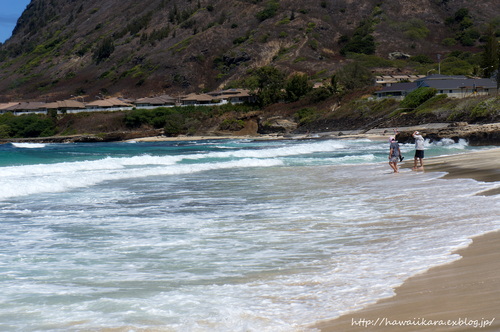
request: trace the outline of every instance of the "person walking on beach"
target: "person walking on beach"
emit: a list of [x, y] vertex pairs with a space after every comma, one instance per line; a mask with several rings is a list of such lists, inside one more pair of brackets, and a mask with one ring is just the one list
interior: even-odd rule
[[399, 146], [400, 145], [396, 142], [395, 137], [390, 137], [390, 143], [389, 160], [389, 164], [392, 169], [393, 169], [394, 173], [398, 173], [398, 161], [400, 158], [401, 154]]
[[[394, 135], [394, 137], [397, 143], [397, 136], [399, 133], [398, 129], [396, 128], [397, 129], [393, 129]], [[403, 157], [401, 152], [400, 151], [399, 160], [401, 163], [404, 159], [404, 155]], [[392, 136], [389, 140], [390, 143], [391, 141]]]
[[[414, 165], [413, 170], [415, 170], [419, 168], [423, 169], [424, 167], [423, 161], [424, 157], [424, 139], [420, 133], [421, 132], [415, 131], [412, 136], [414, 137], [415, 141], [415, 148]], [[420, 167], [417, 167], [418, 161], [420, 162]]]

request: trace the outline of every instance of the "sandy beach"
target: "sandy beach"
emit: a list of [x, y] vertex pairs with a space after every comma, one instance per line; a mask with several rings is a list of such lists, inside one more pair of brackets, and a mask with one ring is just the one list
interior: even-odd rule
[[[473, 330], [486, 331], [500, 331], [500, 325], [500, 254], [500, 230], [474, 238], [469, 246], [456, 252], [462, 258], [449, 264], [435, 267], [424, 273], [412, 277], [395, 290], [396, 295], [380, 301], [373, 305], [359, 311], [344, 315], [336, 319], [319, 323], [315, 327], [323, 332], [342, 331], [469, 331]], [[500, 148], [490, 150], [443, 157], [425, 159], [425, 171], [440, 171], [449, 172], [444, 178], [471, 178], [481, 181], [500, 181]], [[500, 187], [480, 195], [495, 195], [500, 193]], [[411, 167], [413, 162], [407, 162], [404, 167]]]

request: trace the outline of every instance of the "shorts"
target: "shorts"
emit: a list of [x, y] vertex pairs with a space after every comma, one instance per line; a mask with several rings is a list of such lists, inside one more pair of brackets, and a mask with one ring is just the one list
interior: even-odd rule
[[415, 158], [423, 159], [424, 157], [424, 150], [416, 150], [415, 153]]
[[399, 156], [394, 156], [390, 158], [389, 161], [389, 162], [393, 163], [397, 163], [399, 160]]

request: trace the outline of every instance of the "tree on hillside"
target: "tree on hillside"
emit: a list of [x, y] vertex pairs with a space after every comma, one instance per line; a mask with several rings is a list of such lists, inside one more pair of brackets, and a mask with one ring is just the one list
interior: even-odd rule
[[343, 85], [347, 90], [350, 90], [362, 88], [372, 84], [373, 82], [373, 77], [371, 72], [367, 68], [363, 66], [358, 62], [353, 62], [348, 64], [342, 68], [336, 73], [336, 77], [339, 83]]
[[474, 66], [469, 62], [458, 57], [452, 56], [447, 56], [441, 63], [441, 73], [445, 75], [472, 75], [474, 71]]
[[94, 52], [93, 57], [97, 64], [104, 60], [110, 57], [111, 55], [114, 51], [115, 47], [112, 39], [110, 38], [107, 38], [103, 39]]
[[360, 25], [356, 28], [352, 37], [342, 36], [340, 42], [346, 44], [341, 48], [340, 53], [345, 56], [349, 53], [357, 53], [371, 55], [369, 54], [374, 54], [376, 49], [375, 40], [372, 34], [374, 22], [370, 19], [366, 19], [360, 23]]
[[273, 0], [267, 2], [264, 9], [263, 10], [256, 14], [257, 19], [262, 22], [263, 21], [269, 18], [270, 18], [274, 17], [277, 13], [280, 6], [279, 1]]
[[499, 58], [498, 53], [499, 55], [498, 41], [495, 32], [494, 27], [490, 24], [488, 27], [486, 38], [486, 42], [482, 56], [481, 66], [483, 69], [483, 77], [489, 78], [497, 69], [499, 65]]
[[500, 89], [500, 47], [498, 47], [497, 58], [497, 66], [493, 74], [493, 76], [497, 83], [497, 95]]
[[246, 82], [249, 87], [259, 99], [261, 106], [269, 105], [281, 101], [283, 97], [284, 80], [285, 76], [283, 72], [276, 68], [271, 66], [267, 66], [256, 69]]
[[290, 102], [297, 101], [303, 96], [304, 96], [312, 90], [312, 85], [309, 81], [307, 75], [303, 74], [295, 74], [287, 80], [285, 86], [286, 96], [286, 100]]
[[17, 116], [12, 115], [12, 113], [8, 113], [0, 116], [0, 135], [2, 138], [17, 137], [45, 137], [54, 135], [56, 131], [54, 119], [43, 115], [36, 114], [32, 114]]

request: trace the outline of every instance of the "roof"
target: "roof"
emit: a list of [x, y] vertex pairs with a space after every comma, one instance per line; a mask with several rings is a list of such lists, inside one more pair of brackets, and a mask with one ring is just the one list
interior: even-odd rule
[[390, 86], [386, 86], [382, 88], [383, 89], [377, 91], [377, 93], [386, 93], [404, 91], [411, 91], [417, 88], [418, 84], [414, 82], [405, 82], [403, 83], [397, 83], [393, 84]]
[[135, 101], [135, 104], [143, 104], [158, 105], [175, 104], [176, 100], [175, 98], [168, 95], [160, 95], [162, 96], [141, 98]]
[[207, 93], [210, 95], [219, 97], [221, 96], [230, 97], [246, 97], [250, 96], [250, 90], [246, 89], [237, 88], [233, 88], [233, 89], [220, 90]]
[[10, 108], [14, 106], [19, 104], [19, 102], [11, 102], [7, 103], [0, 103], [0, 110], [5, 110]]
[[206, 94], [200, 94], [192, 93], [188, 95], [181, 98], [182, 101], [212, 101], [213, 99], [214, 98], [210, 95]]
[[435, 75], [431, 75], [420, 78], [417, 80], [415, 81], [419, 82], [421, 81], [438, 80], [460, 80], [467, 79], [467, 77], [463, 75], [449, 75], [433, 74]]
[[423, 78], [426, 76], [424, 75], [404, 74], [401, 74], [387, 75], [380, 74], [376, 75], [376, 78], [381, 79], [395, 79], [399, 80], [412, 79], [416, 79]]
[[94, 107], [92, 106], [99, 107], [107, 108], [116, 107], [130, 107], [134, 105], [125, 102], [118, 98], [109, 98], [107, 99], [101, 100], [97, 100], [86, 104], [87, 107]]
[[424, 78], [410, 83], [397, 83], [390, 86], [386, 86], [376, 92], [377, 95], [387, 94], [399, 92], [404, 92], [408, 93], [419, 87], [427, 87], [434, 88], [438, 90], [455, 90], [464, 89], [468, 90], [477, 89], [496, 89], [497, 85], [496, 81], [488, 78], [467, 78], [464, 76], [455, 76], [433, 75], [431, 76], [437, 76], [433, 79], [428, 79]]
[[46, 103], [42, 102], [20, 102], [18, 103], [13, 103], [16, 104], [11, 106], [3, 110], [15, 111], [20, 110], [26, 110], [26, 111], [30, 110], [34, 110], [45, 109], [46, 107]]
[[85, 108], [85, 104], [81, 102], [74, 100], [71, 99], [69, 100], [58, 101], [46, 104], [46, 108], [49, 109], [80, 109]]
[[434, 88], [439, 90], [467, 88], [469, 89], [474, 88], [496, 88], [497, 84], [495, 80], [483, 78], [479, 79], [470, 79], [464, 78], [466, 79], [453, 79], [427, 80], [422, 82], [422, 86]]

